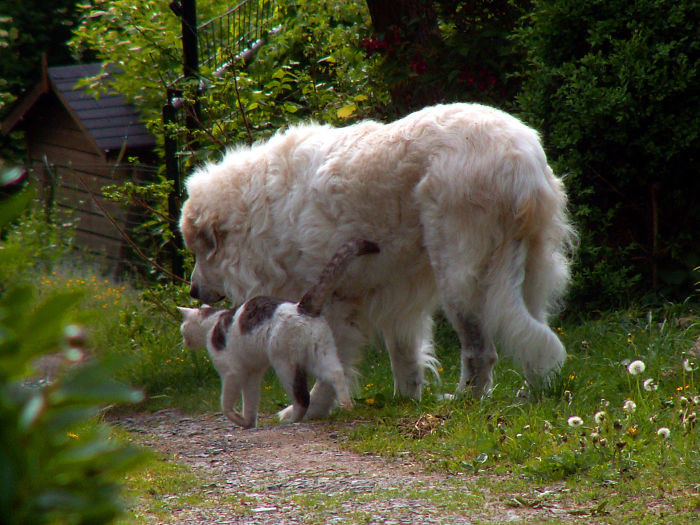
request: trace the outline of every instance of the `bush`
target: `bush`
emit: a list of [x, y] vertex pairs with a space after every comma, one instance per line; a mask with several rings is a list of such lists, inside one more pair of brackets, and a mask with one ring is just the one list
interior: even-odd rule
[[692, 269], [700, 260], [700, 249], [696, 237], [700, 219], [698, 162], [700, 122], [698, 81], [697, 3], [690, 0], [595, 1], [541, 0], [521, 23], [515, 40], [527, 52], [519, 101], [525, 118], [545, 134], [545, 141], [557, 171], [565, 176], [582, 239], [582, 243], [573, 299], [592, 305], [616, 305], [652, 289], [682, 299], [691, 292]]
[[[69, 317], [81, 299], [81, 294], [73, 290], [42, 291], [40, 298], [32, 285], [11, 279], [12, 285], [0, 287], [0, 445], [0, 515], [3, 523], [102, 523], [110, 521], [122, 511], [117, 476], [133, 466], [140, 459], [141, 451], [110, 438], [108, 427], [94, 420], [103, 406], [113, 403], [135, 402], [141, 399], [140, 393], [114, 381], [96, 360], [88, 358], [83, 330], [75, 325], [67, 325]], [[2, 202], [3, 211], [0, 215], [0, 228], [29, 201], [26, 193]], [[0, 269], [21, 268], [25, 253], [11, 246], [0, 251]], [[44, 378], [34, 368], [37, 359], [51, 352]], [[46, 381], [52, 366], [60, 370], [51, 381]]]

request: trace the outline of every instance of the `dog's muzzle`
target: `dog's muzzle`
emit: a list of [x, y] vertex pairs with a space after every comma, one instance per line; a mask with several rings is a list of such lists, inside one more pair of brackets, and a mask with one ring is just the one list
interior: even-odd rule
[[208, 289], [204, 289], [193, 283], [190, 288], [190, 296], [206, 304], [214, 304], [224, 299], [226, 297], [218, 292]]

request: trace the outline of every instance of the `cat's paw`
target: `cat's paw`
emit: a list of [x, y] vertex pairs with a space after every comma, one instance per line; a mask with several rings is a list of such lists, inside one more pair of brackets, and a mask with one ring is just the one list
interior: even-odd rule
[[278, 419], [282, 422], [290, 423], [294, 421], [294, 406], [290, 405], [277, 413]]

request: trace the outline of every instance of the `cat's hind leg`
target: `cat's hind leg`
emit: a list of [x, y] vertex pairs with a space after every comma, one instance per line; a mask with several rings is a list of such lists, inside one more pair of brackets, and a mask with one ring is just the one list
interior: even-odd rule
[[310, 396], [307, 384], [307, 375], [306, 371], [301, 365], [285, 361], [283, 362], [273, 362], [272, 364], [283, 387], [292, 400], [291, 413], [284, 418], [284, 421], [296, 422], [301, 420], [306, 413], [310, 403]]
[[351, 397], [346, 374], [338, 356], [335, 344], [329, 334], [328, 338], [324, 343], [322, 352], [316, 352], [318, 358], [310, 365], [310, 372], [320, 381], [326, 384], [332, 385], [334, 391], [339, 405], [343, 410], [351, 410], [354, 405]]

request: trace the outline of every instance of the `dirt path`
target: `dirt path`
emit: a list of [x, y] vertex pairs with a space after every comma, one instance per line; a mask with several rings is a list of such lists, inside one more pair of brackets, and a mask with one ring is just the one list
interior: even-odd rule
[[503, 522], [524, 520], [549, 521], [553, 518], [569, 522], [572, 517], [556, 504], [533, 507], [514, 508], [489, 492], [482, 476], [454, 476], [424, 472], [418, 465], [406, 460], [391, 461], [372, 455], [361, 455], [343, 450], [338, 443], [339, 438], [329, 425], [321, 422], [282, 425], [276, 424], [250, 430], [235, 429], [222, 415], [185, 416], [174, 409], [150, 414], [137, 414], [121, 417], [113, 422], [137, 436], [138, 442], [163, 453], [174, 461], [188, 465], [199, 477], [212, 480], [206, 489], [211, 494], [237, 496], [242, 503], [234, 508], [180, 508], [168, 523], [247, 523], [274, 524], [297, 523], [435, 523], [454, 524]]

